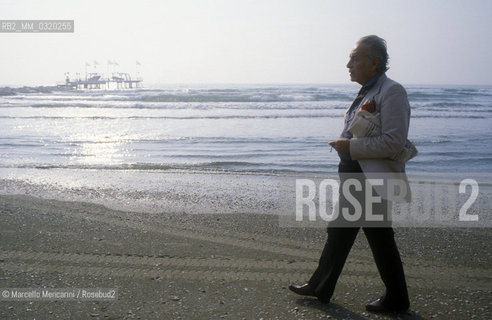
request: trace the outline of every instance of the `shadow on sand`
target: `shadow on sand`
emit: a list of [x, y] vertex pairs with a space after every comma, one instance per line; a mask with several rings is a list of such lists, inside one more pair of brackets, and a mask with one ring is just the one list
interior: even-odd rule
[[[335, 303], [323, 303], [315, 299], [305, 298], [297, 299], [296, 303], [301, 306], [310, 308], [317, 309], [334, 319], [366, 320], [367, 320], [367, 317], [364, 317], [346, 308]], [[383, 316], [388, 319], [403, 320], [427, 320], [411, 310], [405, 313], [378, 313], [378, 315]], [[374, 313], [369, 312], [365, 312], [369, 315]]]

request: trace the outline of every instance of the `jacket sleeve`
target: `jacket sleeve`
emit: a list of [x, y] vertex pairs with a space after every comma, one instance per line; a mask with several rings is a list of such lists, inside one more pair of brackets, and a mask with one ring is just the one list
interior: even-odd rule
[[394, 83], [386, 92], [382, 97], [380, 102], [381, 126], [381, 135], [378, 136], [354, 138], [350, 140], [350, 155], [353, 160], [374, 159], [382, 159], [390, 157], [399, 151], [405, 144], [407, 138], [408, 132], [410, 113], [410, 107], [405, 89], [400, 84]]

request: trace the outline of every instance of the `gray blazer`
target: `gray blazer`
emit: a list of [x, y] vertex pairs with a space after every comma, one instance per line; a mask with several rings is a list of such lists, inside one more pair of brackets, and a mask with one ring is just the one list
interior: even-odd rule
[[[410, 116], [410, 107], [405, 89], [398, 83], [392, 80], [383, 74], [368, 92], [363, 100], [357, 108], [361, 108], [362, 104], [367, 101], [374, 100], [376, 109], [381, 114], [381, 131], [379, 136], [352, 138], [350, 142], [350, 155], [352, 159], [358, 161], [365, 175], [369, 179], [384, 179], [384, 186], [380, 186], [374, 185], [374, 189], [382, 198], [399, 202], [409, 202], [411, 199], [411, 191], [405, 171], [405, 164], [387, 158], [397, 153], [405, 144], [408, 135]], [[388, 183], [391, 189], [388, 192]], [[398, 185], [395, 189], [395, 184]]]

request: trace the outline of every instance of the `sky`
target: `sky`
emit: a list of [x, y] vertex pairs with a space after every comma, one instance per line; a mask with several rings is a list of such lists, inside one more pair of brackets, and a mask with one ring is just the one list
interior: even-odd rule
[[143, 0], [136, 1], [94, 0], [75, 1], [63, 0], [28, 1], [24, 0], [0, 0], [0, 20], [25, 19], [53, 19], [74, 20], [75, 33], [0, 33], [0, 86], [53, 85], [63, 80], [66, 72], [73, 76], [87, 71], [108, 72], [107, 60], [119, 63], [118, 71], [141, 74], [145, 85], [174, 84], [264, 84], [321, 84], [350, 83], [346, 66], [350, 52], [359, 37], [375, 33], [387, 41], [390, 64], [388, 76], [404, 84], [437, 84], [492, 85], [492, 18], [492, 1], [488, 0], [390, 0], [346, 0], [342, 1], [322, 0]]

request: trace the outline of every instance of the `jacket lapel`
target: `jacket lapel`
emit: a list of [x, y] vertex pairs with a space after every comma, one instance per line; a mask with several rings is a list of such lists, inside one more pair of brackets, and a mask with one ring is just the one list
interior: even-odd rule
[[[367, 100], [372, 100], [374, 99], [376, 103], [376, 108], [378, 108], [380, 103], [379, 94], [381, 90], [382, 86], [384, 82], [387, 78], [386, 74], [382, 74], [377, 81], [368, 92], [365, 96], [355, 108], [356, 111], [360, 109], [363, 103]], [[344, 123], [345, 121], [348, 113], [350, 109], [350, 106], [346, 109], [344, 117]], [[353, 104], [353, 103], [357, 97], [356, 97], [353, 101], [351, 105]], [[379, 109], [376, 110], [379, 111]]]
[[357, 108], [358, 109], [360, 109], [362, 105], [365, 101], [369, 101], [374, 100], [376, 105], [376, 111], [379, 112], [380, 110], [380, 103], [381, 103], [380, 99], [380, 95], [383, 84], [387, 78], [388, 77], [384, 74], [380, 76], [378, 80], [374, 85], [368, 92]]

